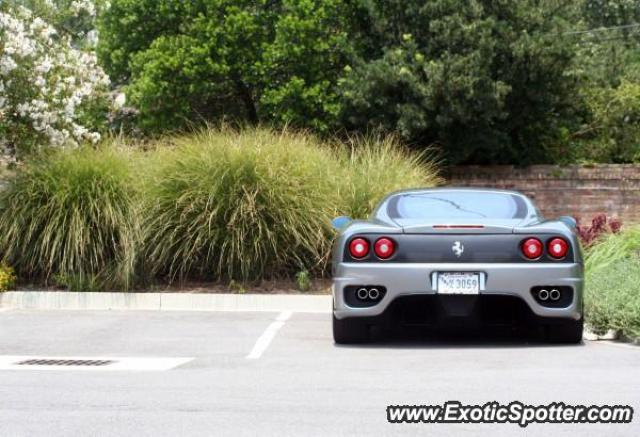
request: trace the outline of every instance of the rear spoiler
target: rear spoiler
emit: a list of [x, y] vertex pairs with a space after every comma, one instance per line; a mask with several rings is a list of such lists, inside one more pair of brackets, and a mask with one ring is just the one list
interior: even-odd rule
[[404, 233], [411, 234], [415, 233], [428, 234], [440, 233], [451, 234], [471, 234], [475, 233], [484, 234], [507, 234], [514, 233], [514, 227], [510, 226], [490, 225], [468, 224], [436, 224], [432, 225], [413, 225], [403, 226]]

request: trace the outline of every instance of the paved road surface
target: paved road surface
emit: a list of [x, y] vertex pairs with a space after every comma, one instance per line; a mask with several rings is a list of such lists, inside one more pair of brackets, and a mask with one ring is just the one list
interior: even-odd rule
[[[147, 436], [426, 435], [559, 436], [640, 435], [640, 347], [588, 342], [580, 346], [555, 346], [494, 338], [404, 341], [354, 347], [338, 347], [333, 344], [327, 315], [316, 314], [156, 312], [74, 312], [0, 311], [0, 355], [38, 356], [169, 357], [194, 357], [190, 362], [168, 371], [104, 371], [0, 370], [0, 436]], [[628, 404], [635, 408], [636, 416], [632, 424], [611, 425], [567, 424], [562, 425], [534, 424], [523, 430], [514, 424], [401, 424], [386, 423], [387, 404], [437, 404], [450, 400], [479, 404], [494, 400], [505, 403], [517, 400], [531, 405], [556, 401], [580, 404]]]

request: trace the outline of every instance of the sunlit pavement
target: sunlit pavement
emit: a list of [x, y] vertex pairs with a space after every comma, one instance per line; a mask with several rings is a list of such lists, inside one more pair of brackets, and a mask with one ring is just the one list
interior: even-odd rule
[[130, 370], [94, 371], [87, 369], [44, 370], [27, 366], [20, 370], [0, 370], [0, 436], [94, 436], [343, 435], [522, 435], [640, 435], [640, 417], [630, 424], [534, 424], [523, 430], [514, 424], [389, 424], [386, 419], [386, 406], [400, 404], [438, 404], [451, 400], [480, 405], [493, 400], [506, 404], [515, 400], [530, 404], [542, 404], [557, 401], [576, 404], [632, 405], [640, 415], [640, 347], [592, 341], [578, 346], [553, 346], [521, 339], [473, 338], [402, 340], [398, 339], [355, 347], [337, 346], [332, 341], [329, 315], [300, 313], [176, 312], [155, 312], [23, 311], [0, 311], [0, 356], [52, 357], [153, 358], [193, 358], [168, 370]]

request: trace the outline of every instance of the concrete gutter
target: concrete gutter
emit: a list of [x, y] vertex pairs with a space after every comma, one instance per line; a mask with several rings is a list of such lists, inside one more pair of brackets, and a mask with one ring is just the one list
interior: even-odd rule
[[12, 291], [0, 293], [0, 308], [5, 309], [68, 310], [140, 310], [163, 311], [261, 311], [278, 312], [282, 311], [328, 313], [332, 310], [331, 295], [258, 294], [217, 294], [195, 293], [127, 293], [93, 292], [35, 291]]

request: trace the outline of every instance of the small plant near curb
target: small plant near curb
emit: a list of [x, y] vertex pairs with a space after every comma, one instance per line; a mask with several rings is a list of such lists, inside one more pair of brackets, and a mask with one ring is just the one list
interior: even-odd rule
[[0, 292], [7, 291], [13, 289], [15, 285], [16, 277], [13, 268], [5, 263], [1, 263], [0, 266]]
[[234, 280], [231, 280], [229, 284], [229, 288], [232, 292], [240, 294], [242, 294], [246, 293], [246, 289], [244, 285], [241, 283]]
[[312, 285], [310, 272], [306, 270], [300, 270], [296, 275], [296, 284], [299, 291], [304, 292], [310, 290]]
[[93, 274], [58, 274], [53, 277], [56, 284], [67, 289], [69, 291], [87, 291], [89, 292], [104, 291], [106, 286], [98, 276]]

